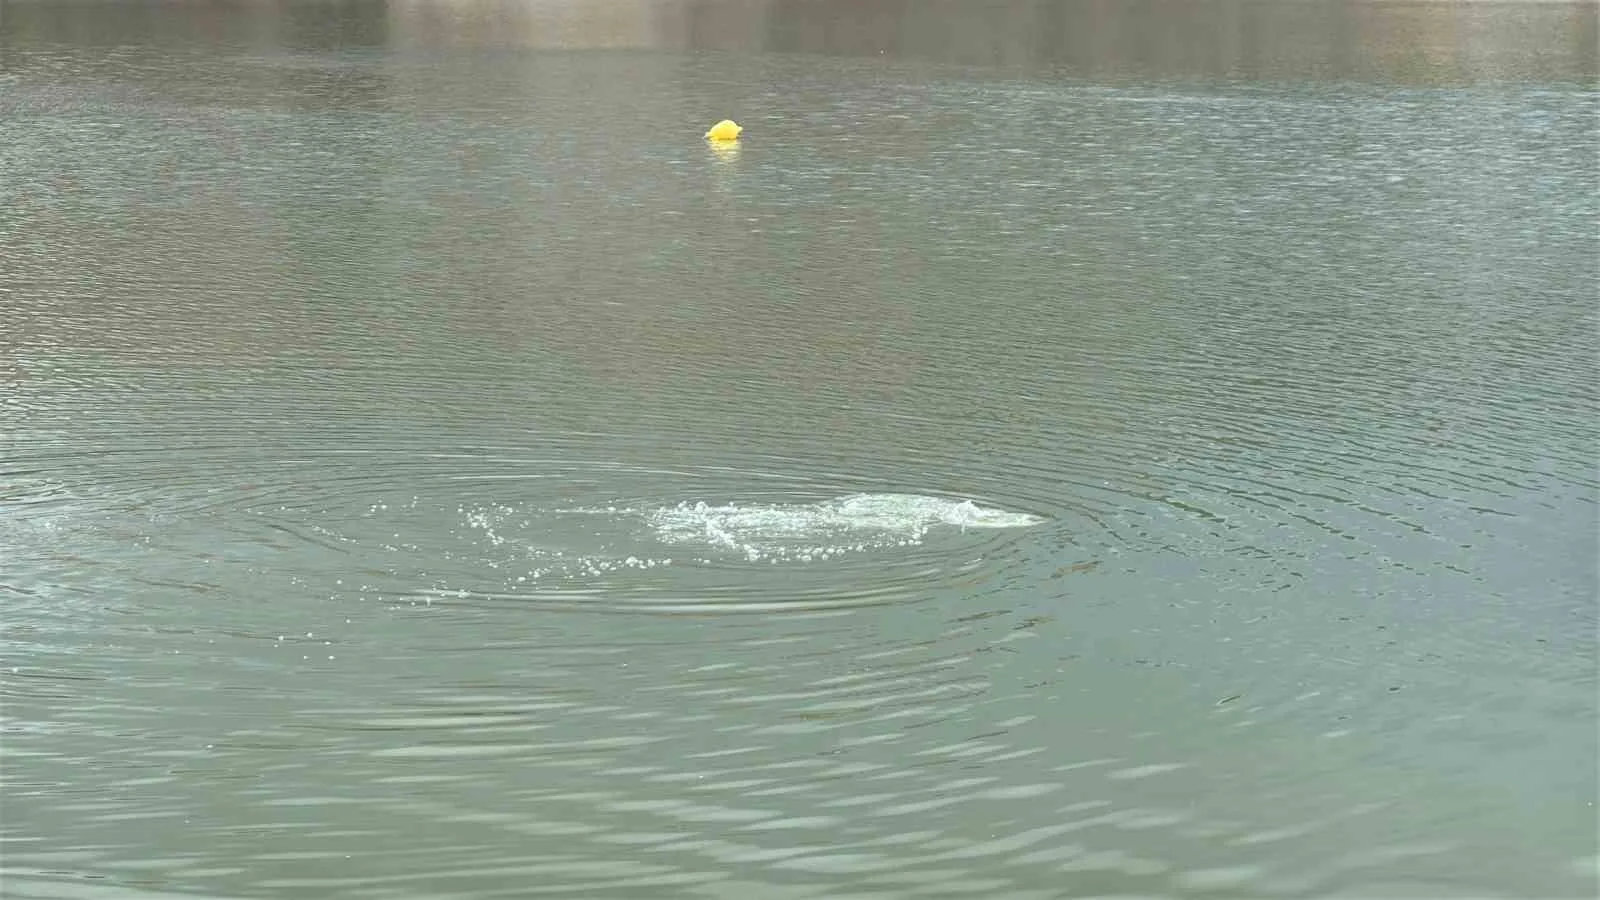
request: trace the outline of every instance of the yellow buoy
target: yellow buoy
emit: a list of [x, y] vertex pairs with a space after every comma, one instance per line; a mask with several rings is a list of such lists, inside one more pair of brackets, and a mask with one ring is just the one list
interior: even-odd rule
[[733, 121], [724, 119], [713, 126], [705, 135], [706, 139], [713, 141], [736, 141], [743, 128]]

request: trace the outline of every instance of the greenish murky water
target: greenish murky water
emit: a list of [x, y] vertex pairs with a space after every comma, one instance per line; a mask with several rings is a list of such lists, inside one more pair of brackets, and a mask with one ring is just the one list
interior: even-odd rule
[[[10, 4], [0, 7], [0, 881], [6, 898], [307, 897], [1584, 897], [1596, 884], [1597, 224], [1596, 12], [1593, 4], [565, 3]], [[700, 133], [725, 116], [746, 126], [736, 147], [710, 148]]]

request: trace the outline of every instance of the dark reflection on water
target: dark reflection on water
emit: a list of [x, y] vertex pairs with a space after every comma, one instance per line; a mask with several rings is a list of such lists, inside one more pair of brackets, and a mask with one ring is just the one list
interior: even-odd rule
[[[1593, 896], [1596, 886], [1596, 162], [1593, 4], [510, 4], [421, 2], [217, 5], [7, 3], [0, 24], [0, 844], [6, 897], [522, 897]], [[738, 148], [707, 148], [699, 133], [724, 114], [748, 126]]]
[[391, 46], [533, 47], [555, 49], [642, 48], [876, 56], [985, 67], [1041, 69], [1099, 78], [1171, 77], [1356, 79], [1415, 84], [1463, 83], [1481, 80], [1593, 81], [1600, 72], [1596, 4], [1557, 2], [1259, 2], [1255, 0], [1134, 0], [986, 0], [982, 2], [887, 0], [625, 0], [601, 3], [494, 0], [343, 0], [339, 2], [203, 5], [181, 10], [159, 0], [124, 2], [13, 3], [4, 30], [15, 39], [105, 46], [150, 41], [168, 45], [226, 42], [314, 50]]
[[1469, 81], [1481, 78], [1592, 79], [1596, 72], [1594, 5], [1465, 3], [1425, 4], [1377, 2], [1296, 3], [1079, 0], [926, 4], [903, 0], [858, 3], [779, 0], [766, 10], [763, 49], [870, 55], [880, 54], [984, 66], [1047, 68], [1082, 76], [1371, 79], [1415, 83]]

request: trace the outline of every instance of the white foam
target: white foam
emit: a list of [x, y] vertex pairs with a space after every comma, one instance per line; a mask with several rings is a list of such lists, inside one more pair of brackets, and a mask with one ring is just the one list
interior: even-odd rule
[[858, 494], [809, 504], [710, 505], [704, 502], [684, 503], [651, 511], [645, 516], [659, 540], [670, 543], [694, 543], [741, 553], [750, 559], [801, 560], [826, 559], [836, 555], [922, 543], [932, 529], [951, 526], [961, 530], [1019, 528], [1043, 523], [1042, 517], [980, 506], [972, 501], [908, 494]]
[[980, 506], [970, 500], [960, 500], [909, 494], [858, 494], [821, 504], [834, 507], [839, 513], [864, 522], [881, 523], [914, 521], [932, 524], [944, 524], [967, 528], [1015, 528], [1036, 525], [1045, 521], [1042, 517]]

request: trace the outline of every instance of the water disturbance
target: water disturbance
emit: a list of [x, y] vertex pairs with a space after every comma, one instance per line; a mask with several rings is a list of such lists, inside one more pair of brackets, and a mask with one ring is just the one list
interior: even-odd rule
[[[168, 4], [22, 1], [0, 7], [0, 894], [8, 898], [496, 898], [1594, 897], [1597, 887], [1596, 545], [1600, 447], [1595, 10], [1593, 4], [1193, 4], [575, 3]], [[721, 118], [742, 126], [736, 142], [702, 137]]]

